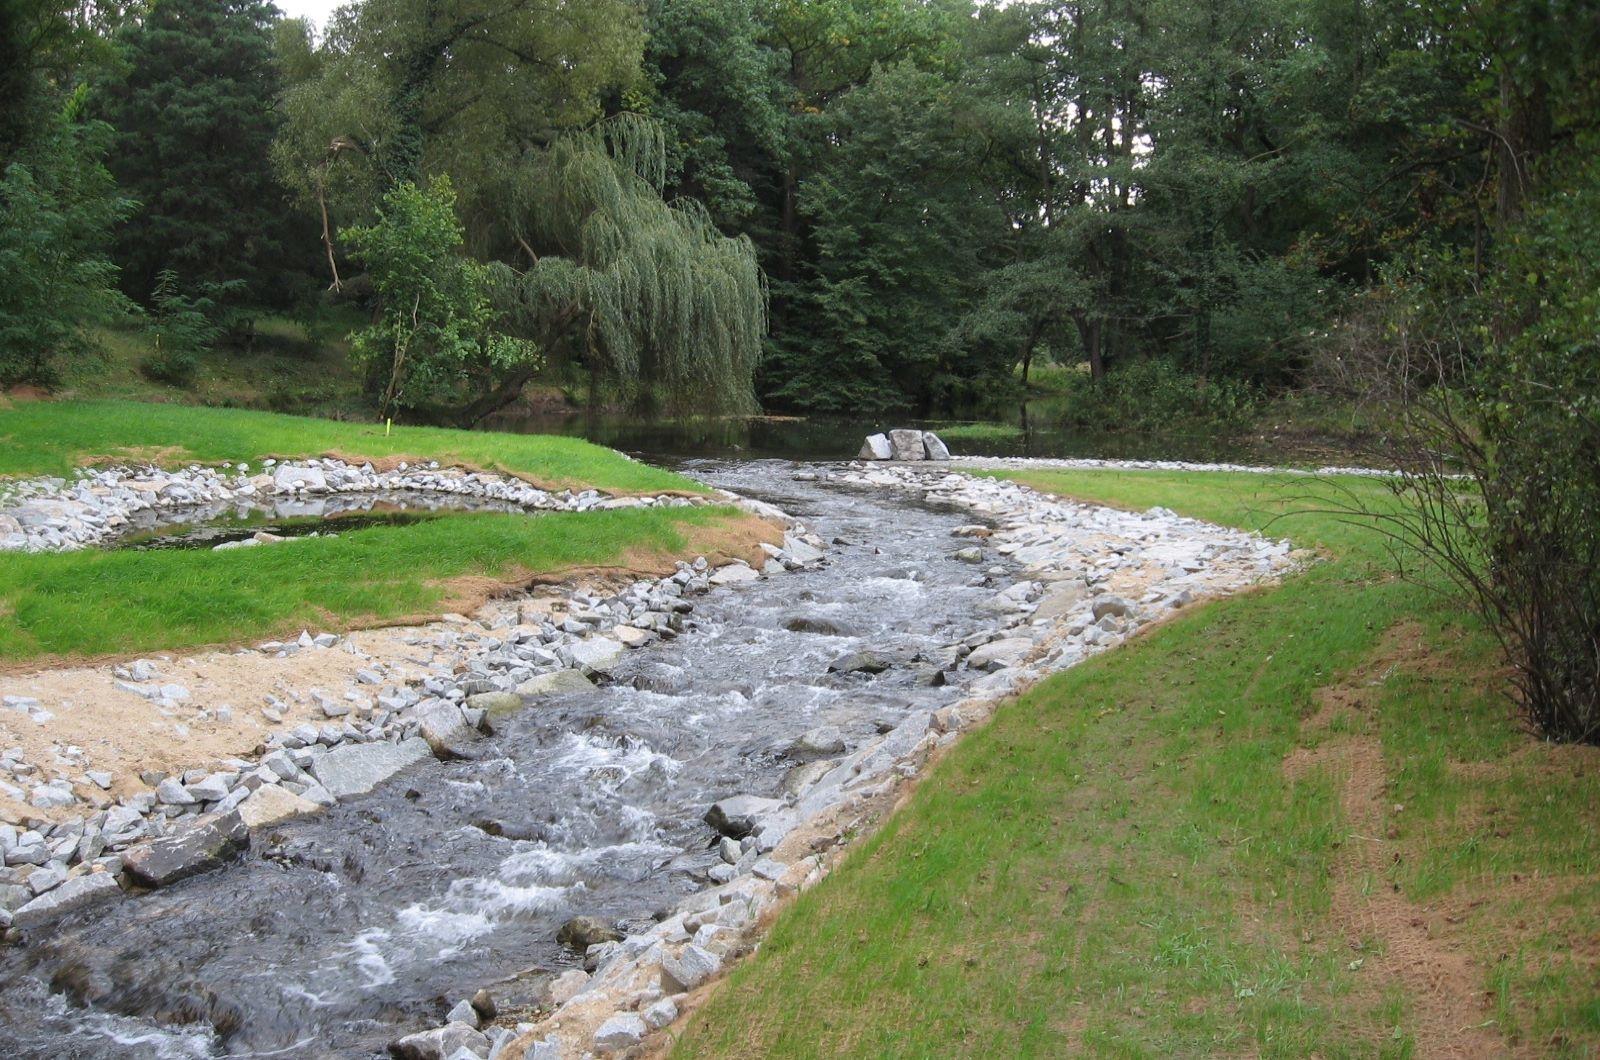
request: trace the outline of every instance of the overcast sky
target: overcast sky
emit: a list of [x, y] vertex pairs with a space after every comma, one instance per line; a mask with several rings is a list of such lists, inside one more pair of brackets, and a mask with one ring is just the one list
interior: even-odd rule
[[329, 13], [346, 0], [274, 0], [278, 8], [290, 17], [308, 17], [320, 26], [324, 24]]

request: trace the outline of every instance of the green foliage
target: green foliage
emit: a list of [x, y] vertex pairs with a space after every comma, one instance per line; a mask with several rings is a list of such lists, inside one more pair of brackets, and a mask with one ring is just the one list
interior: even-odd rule
[[[189, 387], [198, 371], [201, 353], [211, 347], [223, 330], [214, 318], [218, 308], [215, 299], [206, 295], [190, 296], [183, 293], [177, 273], [171, 269], [164, 269], [157, 273], [148, 315], [150, 339], [153, 349], [140, 363], [140, 372], [152, 380], [180, 387]], [[240, 281], [234, 281], [224, 289], [234, 290]]]
[[271, 25], [277, 16], [268, 0], [162, 0], [114, 35], [122, 56], [121, 70], [96, 88], [97, 111], [117, 131], [109, 163], [122, 189], [140, 202], [140, 210], [119, 230], [116, 254], [126, 292], [141, 300], [148, 299], [161, 271], [171, 268], [196, 284], [245, 279], [256, 303], [288, 301], [281, 275], [286, 265], [284, 193], [272, 178], [267, 156], [279, 122], [275, 105], [280, 85], [272, 57]]
[[755, 406], [752, 382], [767, 324], [766, 282], [749, 239], [722, 237], [700, 204], [690, 199], [668, 203], [660, 195], [667, 165], [660, 125], [634, 115], [624, 115], [583, 132], [564, 135], [548, 148], [534, 153], [515, 171], [505, 193], [508, 226], [531, 261], [524, 273], [502, 265], [497, 272], [497, 301], [508, 320], [547, 349], [608, 378], [634, 403], [662, 402], [674, 410], [751, 412]]
[[60, 361], [83, 353], [83, 328], [125, 312], [127, 306], [116, 290], [117, 270], [106, 257], [112, 226], [129, 212], [132, 204], [116, 195], [112, 179], [102, 164], [109, 130], [102, 124], [80, 122], [58, 111], [27, 146], [13, 155], [0, 174], [0, 386], [23, 382], [52, 386], [59, 378]]
[[1258, 394], [1248, 384], [1226, 377], [1201, 378], [1187, 373], [1167, 360], [1140, 360], [1127, 363], [1096, 380], [1086, 373], [1064, 372], [1045, 407], [1045, 415], [1066, 425], [1102, 431], [1143, 431], [1159, 433], [1212, 432], [1223, 434], [1234, 432], [1249, 423], [1258, 406]]
[[380, 410], [387, 415], [398, 409], [422, 410], [439, 417], [470, 406], [475, 396], [504, 374], [536, 369], [540, 362], [537, 345], [492, 330], [486, 267], [462, 254], [462, 229], [455, 212], [456, 197], [449, 178], [438, 176], [423, 189], [406, 180], [386, 194], [372, 226], [347, 228], [341, 233], [356, 259], [367, 265], [381, 309], [374, 323], [353, 336], [352, 359], [381, 385]]

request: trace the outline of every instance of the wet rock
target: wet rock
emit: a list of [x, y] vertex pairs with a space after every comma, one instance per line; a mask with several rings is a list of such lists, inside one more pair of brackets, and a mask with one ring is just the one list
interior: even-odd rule
[[459, 707], [449, 702], [437, 702], [418, 711], [417, 718], [419, 723], [418, 734], [427, 744], [435, 756], [443, 760], [474, 758], [473, 744], [478, 735], [469, 723]]
[[595, 1037], [595, 1049], [601, 1053], [612, 1053], [636, 1046], [643, 1040], [649, 1029], [640, 1017], [631, 1013], [619, 1013], [604, 1021], [597, 1030]]
[[463, 1048], [475, 1057], [487, 1057], [489, 1052], [489, 1039], [474, 1027], [463, 1023], [449, 1023], [442, 1027], [406, 1036], [388, 1045], [390, 1054], [398, 1060], [453, 1060]]
[[525, 704], [522, 695], [512, 692], [495, 691], [475, 694], [467, 697], [465, 704], [468, 709], [480, 711], [489, 719], [497, 719], [514, 714], [521, 710]]
[[679, 990], [691, 990], [716, 974], [721, 968], [721, 960], [714, 954], [700, 946], [691, 943], [687, 945], [676, 955], [668, 954], [662, 958], [662, 971]]
[[977, 564], [983, 562], [983, 553], [980, 547], [973, 546], [961, 549], [952, 554], [954, 558], [960, 561]]
[[431, 755], [431, 749], [424, 739], [413, 737], [398, 744], [378, 743], [346, 745], [336, 748], [316, 758], [310, 770], [316, 779], [333, 797], [342, 799], [369, 792], [378, 784], [411, 765]]
[[789, 749], [789, 756], [796, 758], [809, 758], [828, 757], [842, 753], [846, 749], [846, 745], [842, 731], [833, 726], [820, 726], [803, 733]]
[[573, 644], [568, 648], [575, 667], [586, 675], [607, 674], [623, 657], [625, 650], [620, 642], [604, 637], [592, 637]]
[[756, 829], [761, 817], [781, 809], [784, 804], [778, 800], [748, 795], [740, 795], [714, 803], [702, 819], [719, 833], [734, 839], [741, 839], [750, 834]]
[[600, 918], [589, 916], [578, 916], [567, 921], [557, 932], [557, 941], [575, 952], [584, 953], [591, 946], [609, 942], [620, 942], [624, 936], [611, 924]]
[[17, 930], [30, 930], [50, 923], [61, 917], [121, 896], [121, 891], [113, 875], [103, 872], [96, 872], [70, 878], [54, 889], [33, 899], [14, 911], [11, 926]]
[[249, 829], [236, 811], [201, 820], [194, 826], [179, 834], [162, 838], [128, 851], [124, 858], [124, 871], [137, 882], [147, 887], [161, 887], [218, 867], [236, 855], [248, 843]]
[[880, 433], [871, 435], [866, 437], [858, 454], [858, 459], [865, 460], [890, 460], [893, 454], [893, 449], [889, 438], [885, 435]]
[[563, 669], [548, 673], [536, 675], [518, 686], [517, 691], [521, 696], [536, 696], [572, 694], [593, 691], [594, 683], [576, 669]]
[[835, 659], [828, 667], [829, 672], [846, 673], [860, 672], [871, 674], [877, 674], [889, 669], [890, 663], [880, 655], [870, 651], [858, 651], [845, 654]]
[[923, 440], [923, 431], [911, 429], [898, 429], [889, 431], [889, 437], [893, 459], [900, 461], [921, 461], [926, 459], [926, 452]]
[[783, 628], [792, 632], [844, 637], [854, 635], [854, 630], [848, 624], [827, 616], [817, 615], [795, 615], [783, 620]]
[[733, 563], [718, 569], [709, 579], [710, 584], [717, 586], [724, 586], [754, 581], [759, 578], [759, 573], [748, 565], [741, 563]]

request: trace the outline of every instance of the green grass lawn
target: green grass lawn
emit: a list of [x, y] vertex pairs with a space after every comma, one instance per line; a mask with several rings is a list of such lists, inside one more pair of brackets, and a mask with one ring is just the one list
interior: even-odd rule
[[630, 460], [611, 450], [575, 438], [398, 426], [388, 435], [383, 424], [340, 422], [246, 410], [130, 402], [126, 401], [63, 401], [21, 401], [0, 409], [0, 476], [63, 475], [82, 464], [151, 461], [167, 465], [247, 461], [257, 465], [264, 456], [303, 457], [333, 452], [358, 458], [408, 457], [513, 472], [551, 486], [593, 487], [612, 492], [705, 491], [682, 476]]
[[399, 526], [348, 531], [335, 538], [307, 538], [274, 545], [231, 550], [90, 551], [6, 556], [0, 564], [0, 661], [16, 664], [46, 656], [128, 654], [225, 642], [234, 643], [403, 616], [437, 613], [450, 596], [449, 579], [473, 576], [508, 579], [579, 567], [603, 567], [692, 555], [701, 540], [716, 541], [740, 514], [733, 508], [701, 507], [561, 513], [532, 517], [504, 514], [460, 514]]
[[[1139, 509], [1155, 504], [1223, 523], [1273, 531], [1336, 557], [1273, 588], [1205, 605], [1039, 685], [951, 750], [897, 813], [779, 918], [762, 946], [686, 1025], [675, 1056], [1372, 1056], [1536, 1054], [1591, 1056], [1600, 1048], [1600, 763], [1593, 749], [1543, 745], [1520, 730], [1503, 696], [1504, 680], [1492, 642], [1453, 602], [1391, 578], [1377, 535], [1327, 515], [1306, 514], [1308, 480], [1249, 475], [1086, 471], [1011, 475], [1045, 490]], [[1352, 480], [1347, 486], [1381, 502], [1382, 485]]]

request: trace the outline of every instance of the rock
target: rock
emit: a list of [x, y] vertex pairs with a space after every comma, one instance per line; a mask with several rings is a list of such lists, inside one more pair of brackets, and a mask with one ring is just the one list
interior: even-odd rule
[[651, 642], [654, 638], [653, 634], [645, 630], [626, 625], [617, 625], [610, 630], [610, 635], [628, 648], [637, 648], [642, 647]]
[[779, 800], [748, 795], [739, 795], [714, 803], [703, 817], [704, 821], [722, 835], [735, 839], [741, 839], [755, 831], [761, 817], [781, 809], [784, 804]]
[[265, 827], [299, 816], [317, 813], [322, 808], [316, 802], [290, 792], [278, 785], [263, 785], [244, 799], [238, 806], [238, 812], [249, 828], [254, 829]]
[[724, 586], [754, 581], [758, 579], [760, 575], [756, 570], [743, 563], [733, 563], [720, 568], [708, 578], [711, 585]]
[[900, 461], [921, 461], [927, 459], [923, 439], [923, 431], [911, 429], [898, 429], [888, 432], [893, 453], [893, 459]]
[[1123, 597], [1108, 595], [1096, 598], [1092, 605], [1092, 615], [1097, 622], [1109, 615], [1120, 617], [1130, 617], [1134, 610], [1133, 605]]
[[155, 840], [146, 845], [129, 850], [124, 857], [124, 870], [138, 883], [151, 887], [162, 887], [220, 866], [235, 855], [248, 843], [249, 831], [239, 813], [235, 812], [205, 818], [184, 832]]
[[968, 657], [968, 664], [972, 669], [989, 670], [998, 669], [1018, 664], [1034, 647], [1033, 641], [1026, 638], [1003, 638], [978, 647]]
[[346, 798], [371, 791], [376, 785], [411, 765], [431, 755], [431, 749], [424, 739], [413, 737], [398, 744], [378, 743], [342, 745], [318, 757], [311, 766], [311, 774], [335, 798]]
[[639, 1044], [647, 1033], [649, 1029], [640, 1017], [631, 1013], [619, 1013], [604, 1021], [597, 1030], [595, 1036], [595, 1048], [602, 1053], [609, 1053], [627, 1049]]
[[488, 718], [499, 718], [514, 714], [521, 710], [525, 704], [522, 695], [514, 692], [496, 691], [476, 694], [466, 697], [465, 704], [468, 709], [483, 711]]
[[828, 667], [829, 672], [847, 673], [860, 672], [871, 674], [877, 674], [889, 669], [890, 663], [872, 651], [858, 651], [845, 654], [835, 659]]
[[419, 723], [418, 734], [428, 745], [436, 757], [442, 760], [473, 758], [473, 743], [478, 735], [456, 704], [440, 701], [420, 710], [417, 715]]
[[388, 1045], [390, 1054], [398, 1060], [452, 1060], [463, 1048], [474, 1056], [487, 1057], [489, 1050], [489, 1039], [474, 1027], [464, 1023], [449, 1023], [442, 1027], [406, 1036]]
[[678, 1006], [671, 997], [660, 999], [646, 1008], [640, 1015], [646, 1026], [652, 1030], [658, 1030], [669, 1025], [678, 1018]]
[[580, 969], [571, 969], [554, 978], [549, 985], [552, 1002], [557, 1006], [563, 1005], [583, 990], [589, 982], [591, 975]]
[[1080, 578], [1054, 583], [1047, 588], [1040, 599], [1034, 614], [1034, 618], [1051, 619], [1062, 617], [1089, 595], [1089, 588]]
[[677, 955], [668, 955], [662, 958], [663, 973], [681, 990], [691, 990], [716, 974], [721, 969], [721, 960], [714, 954], [700, 946], [690, 943]]
[[608, 942], [620, 942], [624, 937], [613, 925], [600, 918], [589, 916], [578, 916], [569, 920], [557, 931], [557, 941], [578, 953], [584, 953], [590, 946]]
[[835, 726], [820, 726], [802, 734], [789, 749], [789, 756], [796, 758], [812, 758], [832, 756], [844, 752], [846, 745], [842, 731]]
[[973, 546], [964, 548], [953, 553], [953, 558], [963, 562], [974, 563], [981, 563], [983, 559], [983, 553], [981, 548]]
[[192, 805], [199, 801], [184, 786], [179, 778], [169, 777], [160, 781], [157, 786], [156, 795], [158, 802], [164, 805], [173, 805], [177, 806]]
[[478, 1029], [480, 1025], [480, 1016], [468, 1000], [464, 999], [457, 1002], [446, 1015], [447, 1023], [460, 1023]]
[[54, 889], [33, 899], [14, 911], [12, 922], [13, 929], [26, 931], [52, 922], [61, 917], [84, 909], [121, 895], [121, 891], [113, 875], [105, 872], [94, 872], [70, 878]]
[[930, 431], [924, 431], [922, 437], [927, 459], [933, 461], [947, 461], [951, 459], [951, 455], [949, 449], [937, 435]]
[[486, 988], [482, 988], [475, 992], [470, 1000], [471, 1005], [481, 1021], [486, 1022], [494, 1020], [498, 1014], [498, 1007], [493, 997]]
[[826, 616], [816, 615], [796, 615], [784, 620], [783, 628], [792, 632], [844, 637], [854, 635], [854, 630], [847, 624]]
[[575, 667], [586, 675], [607, 674], [621, 659], [625, 651], [624, 647], [617, 641], [604, 637], [593, 637], [572, 644], [569, 649]]
[[281, 465], [273, 473], [273, 486], [276, 491], [325, 490], [327, 486], [325, 474], [320, 470], [312, 467], [300, 467]]
[[893, 452], [889, 438], [885, 435], [880, 433], [871, 435], [866, 438], [858, 454], [858, 459], [865, 460], [890, 460]]
[[594, 683], [576, 669], [563, 669], [548, 673], [536, 675], [517, 687], [517, 692], [524, 696], [554, 695], [573, 694], [594, 690]]
[[831, 770], [835, 764], [832, 760], [821, 760], [796, 766], [786, 774], [783, 783], [783, 790], [788, 793], [797, 795], [814, 784]]
[[187, 791], [201, 802], [216, 802], [226, 798], [229, 793], [229, 778], [237, 779], [237, 774], [213, 773], [192, 784], [187, 785]]

